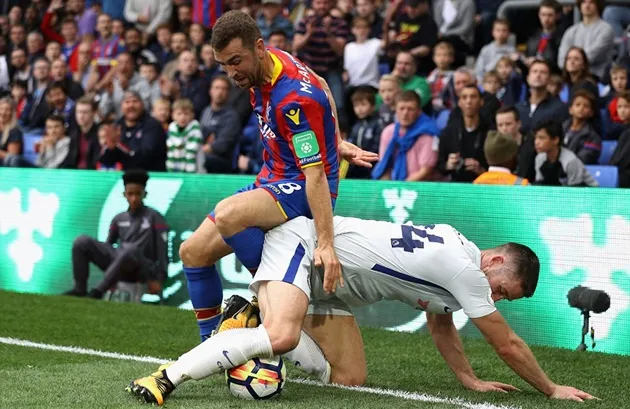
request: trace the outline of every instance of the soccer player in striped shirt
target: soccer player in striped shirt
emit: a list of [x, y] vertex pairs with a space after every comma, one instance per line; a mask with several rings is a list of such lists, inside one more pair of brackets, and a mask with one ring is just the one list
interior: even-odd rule
[[199, 122], [194, 117], [194, 107], [192, 102], [187, 99], [181, 99], [173, 102], [173, 115], [174, 121], [168, 126], [167, 147], [167, 158], [166, 167], [169, 172], [176, 172], [197, 173], [197, 159], [203, 138]]

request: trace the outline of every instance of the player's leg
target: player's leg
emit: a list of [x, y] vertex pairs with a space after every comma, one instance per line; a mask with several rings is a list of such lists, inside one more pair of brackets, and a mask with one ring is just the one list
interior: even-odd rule
[[189, 296], [196, 316], [202, 342], [210, 336], [221, 319], [221, 306], [223, 295], [221, 280], [215, 265], [219, 259], [231, 253], [231, 249], [222, 239], [212, 218], [208, 216], [192, 235], [181, 244], [179, 252], [187, 280]]
[[89, 274], [89, 263], [92, 262], [98, 266], [104, 272], [116, 256], [116, 251], [111, 245], [99, 241], [86, 235], [81, 235], [74, 240], [72, 247], [72, 259], [74, 283], [74, 288], [66, 293], [68, 295], [77, 295], [82, 296], [87, 294], [87, 285]]

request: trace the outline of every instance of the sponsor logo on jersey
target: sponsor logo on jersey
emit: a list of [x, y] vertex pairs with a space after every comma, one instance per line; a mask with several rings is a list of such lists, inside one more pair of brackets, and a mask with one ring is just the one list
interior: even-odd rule
[[293, 109], [289, 110], [290, 111], [284, 115], [293, 122], [296, 126], [300, 124], [299, 115], [300, 117], [300, 110], [298, 107], [297, 109]]
[[270, 139], [275, 139], [276, 137], [275, 133], [273, 131], [269, 125], [265, 122], [263, 118], [260, 114], [256, 113], [257, 118], [260, 131], [263, 138]]
[[315, 136], [314, 132], [309, 130], [301, 133], [295, 134], [292, 139], [296, 155], [299, 159], [307, 158], [319, 154], [319, 148], [316, 136]]
[[264, 186], [269, 189], [274, 193], [277, 195], [281, 195], [282, 193], [280, 189], [275, 185], [271, 184], [266, 185]]

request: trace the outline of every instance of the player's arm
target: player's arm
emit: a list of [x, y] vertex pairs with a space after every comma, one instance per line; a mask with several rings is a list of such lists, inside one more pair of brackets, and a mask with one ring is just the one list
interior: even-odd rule
[[119, 238], [118, 229], [118, 223], [117, 225], [118, 216], [116, 216], [112, 221], [110, 225], [110, 226], [107, 239], [106, 238], [106, 243], [113, 245], [117, 243]]

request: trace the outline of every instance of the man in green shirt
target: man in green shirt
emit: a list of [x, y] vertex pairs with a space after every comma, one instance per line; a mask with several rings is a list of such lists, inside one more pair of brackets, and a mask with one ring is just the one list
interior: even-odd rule
[[[423, 108], [431, 102], [431, 92], [430, 87], [425, 78], [416, 75], [417, 66], [414, 58], [408, 51], [402, 51], [397, 54], [394, 69], [392, 73], [401, 80], [402, 91], [412, 90], [420, 96], [422, 105]], [[382, 103], [382, 98], [377, 94], [377, 110]]]

